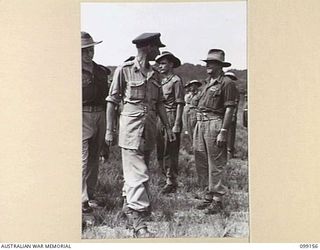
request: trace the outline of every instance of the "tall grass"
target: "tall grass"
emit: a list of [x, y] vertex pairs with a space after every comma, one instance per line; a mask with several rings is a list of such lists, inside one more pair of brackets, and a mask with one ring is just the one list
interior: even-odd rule
[[[153, 231], [158, 238], [175, 238], [192, 237], [196, 238], [209, 237], [247, 237], [249, 232], [248, 227], [248, 167], [247, 163], [248, 147], [247, 130], [242, 125], [242, 112], [238, 112], [238, 122], [236, 139], [235, 152], [236, 158], [230, 160], [226, 168], [226, 184], [230, 188], [225, 198], [225, 212], [217, 215], [206, 215], [201, 211], [195, 209], [195, 208], [203, 194], [197, 183], [197, 176], [195, 168], [195, 164], [190, 142], [186, 137], [182, 136], [179, 163], [179, 176], [178, 180], [179, 186], [176, 193], [167, 195], [161, 195], [160, 192], [164, 179], [158, 166], [156, 161], [155, 152], [151, 155], [150, 174], [150, 180], [149, 184], [151, 193], [152, 214], [150, 219], [149, 226], [150, 230]], [[110, 158], [106, 163], [101, 162], [97, 188], [97, 197], [106, 202], [106, 207], [102, 209], [96, 210], [91, 214], [83, 217], [83, 238], [94, 239], [108, 238], [112, 239], [133, 237], [131, 232], [125, 228], [126, 220], [121, 212], [122, 204], [122, 199], [121, 194], [123, 183], [120, 149], [115, 146], [111, 148]], [[242, 110], [243, 103], [240, 101], [239, 110]]]

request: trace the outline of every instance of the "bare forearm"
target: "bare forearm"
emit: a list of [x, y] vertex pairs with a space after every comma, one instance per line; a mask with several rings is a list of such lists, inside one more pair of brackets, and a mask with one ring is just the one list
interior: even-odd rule
[[234, 111], [234, 107], [230, 107], [232, 106], [228, 107], [227, 108], [225, 112], [225, 115], [223, 120], [222, 129], [228, 130], [229, 126], [230, 127], [232, 120], [233, 113]]
[[106, 118], [106, 126], [107, 130], [112, 131], [113, 131], [114, 127], [113, 129], [114, 122], [115, 110], [116, 105], [114, 103], [110, 102], [107, 103]]
[[183, 111], [184, 107], [183, 104], [178, 104], [177, 107], [176, 115], [175, 124], [176, 126], [180, 126], [182, 123], [182, 119]]

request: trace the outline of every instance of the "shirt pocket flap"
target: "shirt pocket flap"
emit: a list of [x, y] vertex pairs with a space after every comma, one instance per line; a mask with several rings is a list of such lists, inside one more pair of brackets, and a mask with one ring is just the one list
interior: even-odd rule
[[214, 96], [220, 96], [222, 91], [220, 90], [222, 89], [219, 89], [214, 92]]
[[211, 88], [209, 89], [211, 93], [211, 95], [215, 97], [216, 96], [220, 96], [221, 94], [221, 88]]
[[143, 85], [145, 81], [141, 80], [143, 81], [139, 80], [141, 81], [130, 81], [129, 84], [131, 87], [139, 87]]

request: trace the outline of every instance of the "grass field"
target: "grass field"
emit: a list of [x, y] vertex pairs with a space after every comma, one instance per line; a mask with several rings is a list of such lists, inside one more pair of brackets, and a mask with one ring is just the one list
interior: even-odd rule
[[[235, 158], [229, 161], [226, 170], [226, 183], [229, 188], [229, 191], [225, 198], [225, 211], [223, 214], [211, 215], [206, 215], [201, 211], [195, 209], [195, 207], [200, 201], [199, 197], [203, 197], [197, 183], [194, 158], [190, 150], [190, 144], [186, 138], [182, 138], [179, 163], [179, 186], [176, 193], [164, 196], [160, 194], [161, 185], [160, 184], [164, 179], [157, 166], [154, 152], [150, 167], [150, 186], [152, 197], [152, 213], [148, 228], [155, 234], [157, 238], [181, 238], [190, 237], [194, 238], [211, 237], [248, 237], [249, 233], [248, 176], [248, 148], [247, 131], [242, 125], [242, 103], [240, 103], [238, 118], [236, 141], [235, 145], [236, 149], [236, 153]], [[110, 239], [131, 238], [133, 233], [125, 228], [126, 219], [121, 215], [122, 201], [121, 192], [123, 180], [122, 175], [120, 153], [119, 147], [111, 147], [111, 155], [109, 160], [105, 163], [101, 162], [100, 169], [97, 192], [99, 197], [107, 203], [106, 207], [102, 209], [96, 210], [89, 216], [83, 217], [83, 223], [82, 238], [87, 239]]]

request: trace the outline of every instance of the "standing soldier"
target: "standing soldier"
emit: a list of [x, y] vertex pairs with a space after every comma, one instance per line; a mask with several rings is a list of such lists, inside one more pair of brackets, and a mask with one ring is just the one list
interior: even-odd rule
[[193, 134], [195, 126], [197, 121], [196, 119], [196, 115], [197, 111], [196, 110], [198, 102], [197, 98], [196, 97], [198, 93], [199, 87], [203, 84], [197, 80], [193, 80], [191, 81], [185, 85], [185, 87], [188, 91], [188, 92], [185, 96], [185, 102], [186, 104], [184, 109], [183, 118], [183, 123], [185, 130], [185, 134], [187, 134], [192, 144], [193, 140]]
[[[239, 106], [240, 94], [238, 88], [236, 88], [237, 92], [236, 97], [236, 105], [234, 109], [234, 112], [232, 117], [232, 121], [228, 131], [227, 146], [228, 160], [234, 157], [235, 149], [234, 145], [235, 145], [236, 132], [237, 122], [238, 104]], [[230, 71], [226, 71], [228, 72], [225, 72], [225, 76], [227, 76], [233, 80], [233, 81], [237, 82], [238, 79], [234, 73]]]
[[231, 64], [225, 61], [225, 54], [223, 50], [217, 49], [211, 49], [208, 53], [207, 59], [205, 60], [206, 64], [208, 77], [199, 98], [197, 118], [197, 122], [194, 133], [194, 147], [196, 167], [200, 175], [199, 177], [203, 186], [206, 186], [206, 191], [204, 199], [197, 207], [199, 209], [206, 209], [205, 213], [209, 214], [220, 213], [223, 209], [222, 198], [228, 189], [223, 184], [224, 169], [227, 161], [227, 133], [231, 123], [234, 110], [236, 103], [236, 89], [234, 81], [230, 77], [226, 77], [223, 72], [222, 68], [231, 66]]
[[166, 109], [170, 127], [175, 134], [176, 140], [171, 142], [168, 140], [166, 130], [158, 118], [157, 131], [157, 156], [159, 165], [166, 177], [166, 183], [161, 192], [163, 194], [175, 192], [177, 187], [177, 183], [180, 141], [180, 136], [182, 128], [182, 118], [184, 103], [184, 90], [182, 80], [178, 75], [174, 74], [173, 69], [178, 67], [182, 64], [179, 59], [169, 52], [163, 52], [162, 54], [157, 56], [155, 60], [158, 64], [159, 71], [164, 76], [161, 83], [164, 97], [164, 105]]
[[82, 212], [87, 213], [91, 212], [93, 207], [99, 206], [98, 202], [93, 198], [97, 181], [100, 153], [104, 143], [105, 129], [105, 115], [106, 103], [105, 99], [108, 93], [108, 75], [111, 73], [109, 69], [101, 65], [96, 64], [93, 60], [94, 52], [94, 46], [102, 42], [103, 41], [95, 42], [89, 34], [85, 32], [81, 32], [82, 64]]
[[126, 207], [125, 211], [130, 224], [133, 228], [135, 237], [154, 237], [148, 230], [144, 214], [150, 210], [150, 201], [148, 185], [149, 176], [148, 169], [150, 154], [155, 144], [155, 137], [157, 113], [165, 126], [169, 141], [175, 140], [174, 135], [171, 130], [163, 103], [163, 95], [159, 75], [150, 65], [148, 61], [153, 61], [159, 53], [159, 47], [164, 47], [160, 40], [160, 33], [143, 33], [131, 42], [136, 45], [138, 51], [137, 56], [132, 60], [127, 61], [116, 69], [107, 99], [107, 125], [105, 141], [109, 146], [113, 140], [113, 123], [115, 107], [124, 102], [120, 116], [119, 133], [119, 146], [121, 147], [124, 182], [124, 188]]

